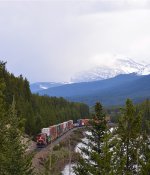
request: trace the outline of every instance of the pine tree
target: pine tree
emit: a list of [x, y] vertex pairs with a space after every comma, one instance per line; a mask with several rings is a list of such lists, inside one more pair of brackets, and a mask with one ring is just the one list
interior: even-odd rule
[[146, 132], [146, 130], [143, 134], [143, 142], [142, 140], [143, 146], [141, 152], [142, 157], [142, 161], [140, 162], [141, 166], [140, 173], [142, 175], [150, 175], [150, 141], [149, 136]]
[[[22, 128], [20, 124], [21, 122], [17, 115], [15, 108], [15, 103], [14, 99], [13, 102], [8, 112], [6, 112], [5, 107], [3, 91], [4, 91], [4, 82], [2, 78], [0, 80], [0, 129], [0, 139], [1, 137], [0, 146], [0, 174], [3, 175], [32, 175], [33, 173], [31, 166], [31, 159], [32, 157], [26, 153], [26, 146], [22, 143], [23, 137], [23, 132]], [[0, 70], [1, 72], [1, 68], [0, 66]]]
[[5, 134], [3, 133], [6, 133], [6, 127], [5, 127], [7, 123], [5, 119], [6, 117], [5, 107], [4, 102], [4, 97], [3, 93], [5, 88], [5, 84], [3, 79], [2, 76], [3, 70], [3, 66], [4, 66], [2, 62], [0, 62], [0, 173], [4, 172], [5, 170], [5, 163], [7, 160], [5, 155], [4, 150], [6, 146], [4, 143], [5, 139]]
[[147, 134], [150, 134], [150, 101], [148, 99], [140, 106], [142, 107], [143, 117], [142, 126], [145, 131], [146, 129]]
[[32, 157], [26, 153], [26, 148], [27, 148], [23, 142], [24, 138], [23, 135], [23, 131], [20, 123], [22, 123], [17, 115], [15, 108], [15, 102], [13, 99], [13, 102], [10, 108], [8, 116], [8, 122], [7, 127], [6, 125], [7, 130], [5, 134], [6, 138], [4, 143], [8, 145], [5, 148], [5, 152], [7, 156], [6, 165], [6, 174], [15, 175], [31, 175], [32, 173], [31, 163]]
[[122, 112], [122, 116], [120, 117], [117, 129], [116, 136], [116, 143], [113, 150], [114, 154], [113, 153], [114, 170], [115, 174], [121, 174], [129, 175], [136, 174], [140, 174], [141, 168], [142, 156], [143, 143], [142, 130], [142, 117], [141, 112], [137, 113], [133, 104], [131, 100], [127, 99], [125, 108]]
[[95, 108], [95, 114], [93, 117], [93, 118], [90, 123], [91, 125], [88, 129], [91, 134], [87, 134], [86, 136], [88, 141], [87, 143], [84, 142], [85, 147], [83, 148], [81, 148], [81, 156], [79, 162], [77, 162], [77, 166], [74, 167], [74, 170], [77, 175], [102, 175], [113, 174], [111, 166], [111, 159], [112, 153], [110, 150], [110, 141], [111, 135], [107, 127], [107, 123], [105, 119], [106, 115], [104, 114], [102, 106], [100, 103], [96, 103]]

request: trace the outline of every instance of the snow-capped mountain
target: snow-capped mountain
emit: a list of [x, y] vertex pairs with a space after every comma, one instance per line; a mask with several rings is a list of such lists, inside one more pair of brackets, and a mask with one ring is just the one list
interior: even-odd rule
[[114, 61], [113, 64], [109, 65], [107, 65], [103, 66], [103, 65], [95, 67], [89, 70], [82, 72], [78, 73], [73, 77], [71, 79], [72, 82], [86, 82], [100, 80], [111, 78], [116, 76], [122, 74], [136, 73], [138, 75], [149, 75], [150, 73], [150, 65], [142, 64], [136, 62], [131, 59], [118, 59]]
[[30, 88], [32, 93], [36, 93], [42, 90], [45, 90], [49, 88], [56, 87], [66, 84], [64, 83], [50, 82], [38, 82], [36, 83], [30, 84]]

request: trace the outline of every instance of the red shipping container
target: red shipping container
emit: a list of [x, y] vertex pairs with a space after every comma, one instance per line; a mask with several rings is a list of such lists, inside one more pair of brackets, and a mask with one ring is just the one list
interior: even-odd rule
[[57, 128], [57, 137], [59, 137], [63, 134], [63, 130], [64, 126], [63, 123], [61, 123], [56, 126]]
[[51, 141], [55, 140], [57, 137], [57, 130], [56, 125], [52, 125], [54, 126], [50, 126], [50, 133]]
[[64, 123], [61, 123], [61, 135], [63, 135], [64, 131]]
[[89, 125], [89, 119], [82, 119], [82, 121], [86, 127], [87, 126]]
[[85, 126], [89, 125], [89, 119], [80, 119], [76, 122], [78, 122], [79, 126]]
[[73, 120], [69, 120], [68, 123], [68, 129], [72, 129], [73, 127]]

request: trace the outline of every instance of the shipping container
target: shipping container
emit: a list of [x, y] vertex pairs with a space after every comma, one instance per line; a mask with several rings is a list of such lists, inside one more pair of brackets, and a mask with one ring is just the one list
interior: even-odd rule
[[82, 120], [80, 119], [78, 119], [77, 122], [80, 128], [82, 125]]
[[78, 123], [80, 127], [82, 126], [86, 126], [89, 125], [89, 119], [80, 119], [76, 121], [78, 122], [76, 123]]
[[86, 127], [87, 126], [89, 125], [89, 119], [82, 119], [82, 121]]
[[69, 121], [64, 122], [56, 125], [50, 126], [47, 128], [42, 128], [41, 133], [37, 135], [36, 140], [37, 138], [37, 146], [44, 146], [53, 141], [62, 135], [66, 132], [74, 127], [73, 122], [73, 120], [69, 120]]
[[51, 141], [55, 140], [57, 137], [57, 127], [56, 126], [58, 125], [54, 125], [49, 127], [50, 129], [50, 133]]
[[73, 120], [69, 120], [68, 123], [68, 129], [72, 129], [73, 127]]
[[47, 140], [48, 144], [51, 140], [50, 128], [42, 128], [41, 132], [44, 134], [46, 134], [47, 138]]
[[67, 122], [63, 122], [63, 131], [64, 133], [67, 132], [68, 128], [67, 127]]
[[63, 125], [64, 127], [63, 123], [59, 123], [61, 124], [56, 125], [57, 129], [57, 137], [60, 137], [63, 133]]

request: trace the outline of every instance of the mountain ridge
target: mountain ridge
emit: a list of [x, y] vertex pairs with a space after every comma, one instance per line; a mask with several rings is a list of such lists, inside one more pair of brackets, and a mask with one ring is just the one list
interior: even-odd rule
[[97, 101], [101, 101], [105, 105], [117, 105], [122, 104], [128, 98], [132, 98], [136, 102], [146, 98], [150, 97], [150, 64], [141, 64], [136, 62], [131, 59], [119, 59], [115, 61], [114, 67], [109, 66], [103, 66], [95, 68], [95, 72], [92, 72], [92, 77], [90, 73], [85, 74], [80, 80], [71, 83], [65, 84], [61, 84], [54, 83], [45, 89], [40, 90], [37, 92], [41, 95], [46, 95], [50, 96], [63, 97], [71, 101], [87, 103], [85, 104], [92, 105]]
[[62, 82], [37, 82], [35, 83], [31, 83], [30, 85], [30, 89], [32, 93], [38, 93], [39, 91], [54, 87], [57, 87], [66, 84]]
[[46, 95], [50, 96], [63, 97], [71, 101], [80, 102], [87, 103], [85, 104], [91, 105], [89, 106], [94, 105], [96, 101], [101, 101], [104, 105], [108, 106], [109, 105], [116, 105], [123, 104], [125, 99], [127, 98], [131, 98], [135, 100], [136, 101], [142, 99], [144, 99], [150, 96], [150, 75], [144, 75], [140, 76], [134, 73], [130, 74], [119, 75], [113, 78], [108, 79], [89, 82], [76, 83], [68, 85], [58, 86], [60, 87], [55, 87], [45, 90], [39, 92], [40, 95]]
[[78, 73], [74, 76], [71, 79], [72, 82], [86, 82], [100, 80], [111, 78], [116, 76], [120, 74], [126, 74], [135, 73], [139, 75], [146, 75], [150, 74], [150, 64], [143, 64], [136, 62], [133, 60], [129, 58], [125, 59], [117, 59], [114, 61], [109, 65], [103, 65], [97, 66], [89, 70], [82, 72]]

